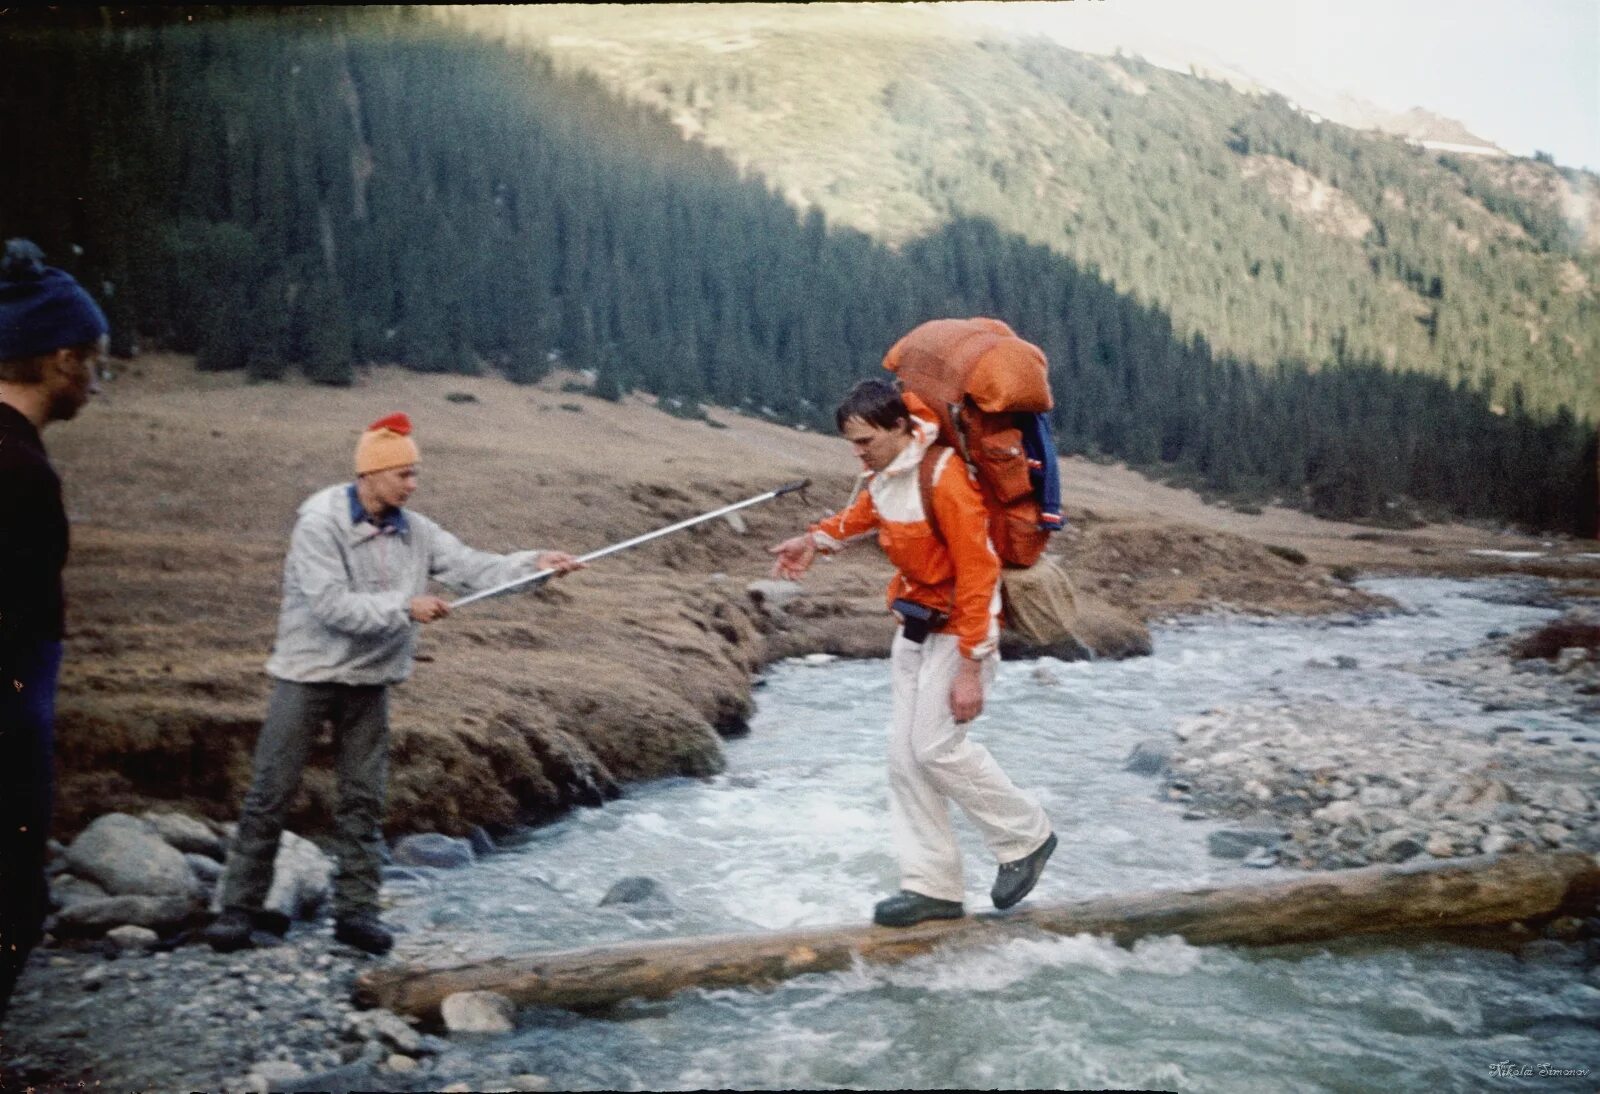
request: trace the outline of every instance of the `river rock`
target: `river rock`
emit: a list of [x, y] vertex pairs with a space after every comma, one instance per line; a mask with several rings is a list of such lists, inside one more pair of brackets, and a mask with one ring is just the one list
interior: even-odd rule
[[1244, 859], [1258, 849], [1273, 850], [1286, 838], [1287, 833], [1280, 829], [1234, 829], [1215, 832], [1208, 837], [1208, 850], [1213, 857], [1228, 859]]
[[305, 1086], [300, 1082], [308, 1077], [308, 1073], [299, 1065], [287, 1060], [265, 1060], [254, 1065], [246, 1079], [248, 1089], [266, 1092], [271, 1091], [305, 1089], [327, 1089], [323, 1086]]
[[1572, 786], [1564, 786], [1555, 789], [1550, 800], [1553, 807], [1561, 811], [1575, 815], [1582, 815], [1591, 811], [1592, 803], [1589, 797], [1582, 791]]
[[1397, 788], [1380, 785], [1368, 785], [1361, 788], [1357, 797], [1359, 804], [1364, 807], [1395, 807], [1401, 805], [1402, 801], [1401, 793]]
[[1600, 852], [1600, 824], [1592, 823], [1584, 827], [1573, 831], [1569, 838], [1569, 845], [1575, 848], [1592, 854]]
[[1145, 739], [1135, 745], [1124, 764], [1124, 770], [1141, 775], [1154, 776], [1162, 773], [1170, 761], [1172, 749], [1167, 742], [1154, 739]]
[[405, 837], [395, 845], [393, 855], [395, 863], [402, 866], [421, 866], [445, 869], [459, 868], [471, 865], [476, 861], [471, 843], [463, 839], [451, 837], [438, 833], [423, 833]]
[[282, 835], [274, 864], [273, 880], [263, 905], [264, 910], [277, 912], [292, 919], [313, 918], [330, 895], [334, 863], [313, 842], [286, 831]]
[[599, 906], [619, 905], [644, 905], [671, 906], [672, 902], [670, 896], [664, 887], [653, 878], [642, 876], [634, 876], [621, 879], [612, 885], [599, 902]]
[[422, 1036], [399, 1015], [385, 1008], [352, 1013], [346, 1021], [346, 1034], [357, 1040], [381, 1043], [389, 1046], [401, 1053], [416, 1055], [422, 1051]]
[[420, 1066], [418, 1061], [414, 1058], [404, 1054], [396, 1053], [391, 1055], [384, 1061], [384, 1068], [390, 1072], [401, 1073], [408, 1073], [416, 1070]]
[[1508, 850], [1515, 841], [1507, 832], [1499, 829], [1492, 829], [1479, 841], [1479, 850], [1485, 854], [1496, 854]]
[[218, 859], [204, 854], [191, 852], [184, 855], [201, 884], [208, 887], [216, 884], [223, 872], [223, 865]]
[[1429, 836], [1424, 846], [1425, 851], [1432, 856], [1441, 858], [1446, 857], [1452, 857], [1455, 853], [1455, 847], [1450, 838], [1442, 833], [1435, 832]]
[[61, 874], [50, 881], [51, 899], [57, 908], [66, 908], [85, 901], [106, 899], [110, 895], [105, 889], [91, 881], [68, 874]]
[[454, 993], [446, 997], [441, 1004], [441, 1016], [447, 1030], [453, 1034], [499, 1034], [511, 1032], [514, 1028], [515, 1007], [511, 1000], [500, 994], [488, 991], [468, 991]]
[[1492, 816], [1497, 807], [1512, 800], [1513, 794], [1504, 783], [1494, 779], [1476, 777], [1456, 787], [1441, 803], [1442, 810], [1448, 815], [1463, 819]]
[[66, 860], [71, 872], [94, 881], [114, 895], [165, 895], [194, 896], [199, 890], [198, 880], [183, 853], [169, 844], [146, 822], [127, 814], [111, 813], [100, 817], [81, 833], [67, 849]]
[[145, 951], [154, 946], [159, 940], [159, 935], [153, 930], [146, 927], [128, 924], [114, 928], [106, 932], [105, 938], [114, 944], [120, 951]]
[[1561, 847], [1571, 832], [1566, 826], [1552, 821], [1538, 826], [1537, 831], [1540, 837], [1551, 847]]
[[81, 901], [63, 909], [54, 917], [51, 930], [58, 937], [98, 937], [110, 929], [124, 925], [147, 927], [158, 931], [182, 925], [200, 910], [200, 901], [193, 895], [123, 895]]
[[1312, 813], [1313, 819], [1327, 825], [1336, 826], [1346, 823], [1359, 813], [1361, 807], [1353, 800], [1346, 799], [1334, 801]]
[[1420, 842], [1410, 833], [1402, 829], [1395, 829], [1383, 833], [1374, 842], [1371, 857], [1379, 861], [1394, 863], [1405, 862], [1423, 853], [1426, 849], [1424, 844]]
[[804, 595], [803, 587], [797, 582], [772, 579], [752, 581], [746, 587], [746, 593], [754, 603], [764, 611], [771, 613], [785, 609], [789, 603]]
[[481, 857], [492, 854], [497, 850], [497, 846], [491, 835], [482, 826], [474, 825], [469, 830], [467, 838], [475, 855]]
[[1558, 673], [1566, 674], [1586, 666], [1590, 659], [1590, 651], [1582, 647], [1568, 647], [1559, 651], [1556, 661], [1556, 669]]
[[180, 851], [204, 856], [220, 861], [224, 858], [226, 851], [224, 840], [205, 823], [187, 815], [168, 812], [146, 812], [141, 817], [163, 840]]

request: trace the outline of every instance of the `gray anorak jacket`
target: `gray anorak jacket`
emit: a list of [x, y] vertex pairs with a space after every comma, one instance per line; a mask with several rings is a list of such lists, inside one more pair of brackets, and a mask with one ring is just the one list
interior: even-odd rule
[[430, 578], [461, 592], [476, 591], [535, 572], [538, 549], [502, 555], [472, 549], [431, 520], [409, 509], [404, 510], [405, 531], [380, 530], [368, 520], [353, 523], [347, 483], [317, 491], [301, 505], [284, 566], [283, 594], [275, 646], [265, 668], [272, 677], [293, 682], [384, 685], [402, 681], [411, 675], [417, 623], [410, 618], [409, 600], [424, 593]]

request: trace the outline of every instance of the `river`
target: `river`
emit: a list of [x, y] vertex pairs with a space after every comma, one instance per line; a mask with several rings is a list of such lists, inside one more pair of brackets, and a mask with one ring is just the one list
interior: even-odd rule
[[[1156, 938], [1125, 950], [1101, 939], [1037, 937], [902, 965], [804, 977], [771, 990], [689, 992], [668, 1002], [629, 1004], [607, 1019], [524, 1009], [515, 1034], [446, 1055], [431, 1081], [449, 1082], [454, 1053], [462, 1075], [539, 1073], [571, 1089], [1123, 1087], [1194, 1091], [1593, 1090], [1600, 1057], [1600, 986], [1558, 946], [1520, 957], [1437, 944], [1408, 949], [1355, 943], [1251, 952]], [[387, 885], [393, 922], [410, 932], [413, 952], [437, 962], [635, 938], [862, 921], [897, 879], [888, 847], [883, 741], [890, 703], [884, 664], [815, 658], [776, 665], [764, 676], [749, 737], [728, 743], [724, 775], [653, 783], [602, 809], [581, 811], [467, 871]], [[1031, 901], [1282, 876], [1209, 857], [1206, 837], [1220, 825], [1183, 818], [1183, 805], [1159, 800], [1157, 780], [1122, 770], [1131, 747], [1209, 709], [1245, 703], [1385, 705], [1480, 731], [1503, 719], [1417, 667], [1555, 613], [1494, 598], [1495, 583], [1393, 578], [1364, 583], [1403, 606], [1383, 617], [1321, 621], [1214, 616], [1156, 627], [1154, 656], [1117, 662], [1004, 664], [975, 733], [1047, 810], [1063, 842]], [[969, 826], [958, 818], [967, 855], [969, 909], [985, 911], [993, 867]], [[654, 878], [668, 898], [641, 904], [598, 906], [612, 884], [629, 875]], [[1574, 734], [1585, 727], [1552, 713], [1528, 713], [1529, 727]], [[1540, 1067], [1589, 1070], [1586, 1077], [1539, 1074]]]

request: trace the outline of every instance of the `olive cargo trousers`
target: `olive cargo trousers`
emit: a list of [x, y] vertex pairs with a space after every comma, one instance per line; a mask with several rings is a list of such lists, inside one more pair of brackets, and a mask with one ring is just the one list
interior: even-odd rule
[[277, 680], [256, 746], [252, 779], [222, 881], [221, 902], [224, 909], [260, 910], [271, 885], [275, 859], [287, 812], [299, 787], [310, 746], [323, 723], [331, 723], [335, 745], [338, 802], [332, 850], [338, 866], [334, 882], [335, 917], [377, 913], [383, 843], [381, 829], [384, 809], [388, 754], [387, 686], [379, 685], [308, 684]]

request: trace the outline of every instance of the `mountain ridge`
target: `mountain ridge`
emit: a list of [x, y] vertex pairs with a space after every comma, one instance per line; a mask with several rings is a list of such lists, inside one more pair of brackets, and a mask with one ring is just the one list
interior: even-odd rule
[[[1039, 40], [1022, 43], [893, 5], [653, 6], [647, 8], [446, 9], [438, 16], [453, 26], [548, 54], [561, 68], [585, 71], [623, 95], [666, 112], [684, 135], [720, 149], [744, 170], [765, 177], [789, 201], [897, 247], [960, 216], [979, 216], [1102, 273], [1120, 288], [1171, 311], [1180, 331], [1263, 366], [1288, 357], [1319, 364], [1356, 354], [1491, 390], [1504, 406], [1518, 383], [1529, 405], [1548, 411], [1565, 405], [1590, 420], [1600, 411], [1592, 363], [1600, 353], [1600, 326], [1588, 321], [1600, 272], [1600, 189], [1594, 176], [1531, 161], [1428, 152], [1403, 140], [1332, 125], [1277, 93], [1243, 94], [1227, 84], [1169, 71], [1126, 56], [1095, 56]], [[1261, 153], [1281, 158], [1354, 204], [1373, 226], [1360, 238], [1323, 232], [1317, 218], [1248, 166]], [[1477, 140], [1458, 124], [1414, 111], [1392, 116], [1419, 140]]]

